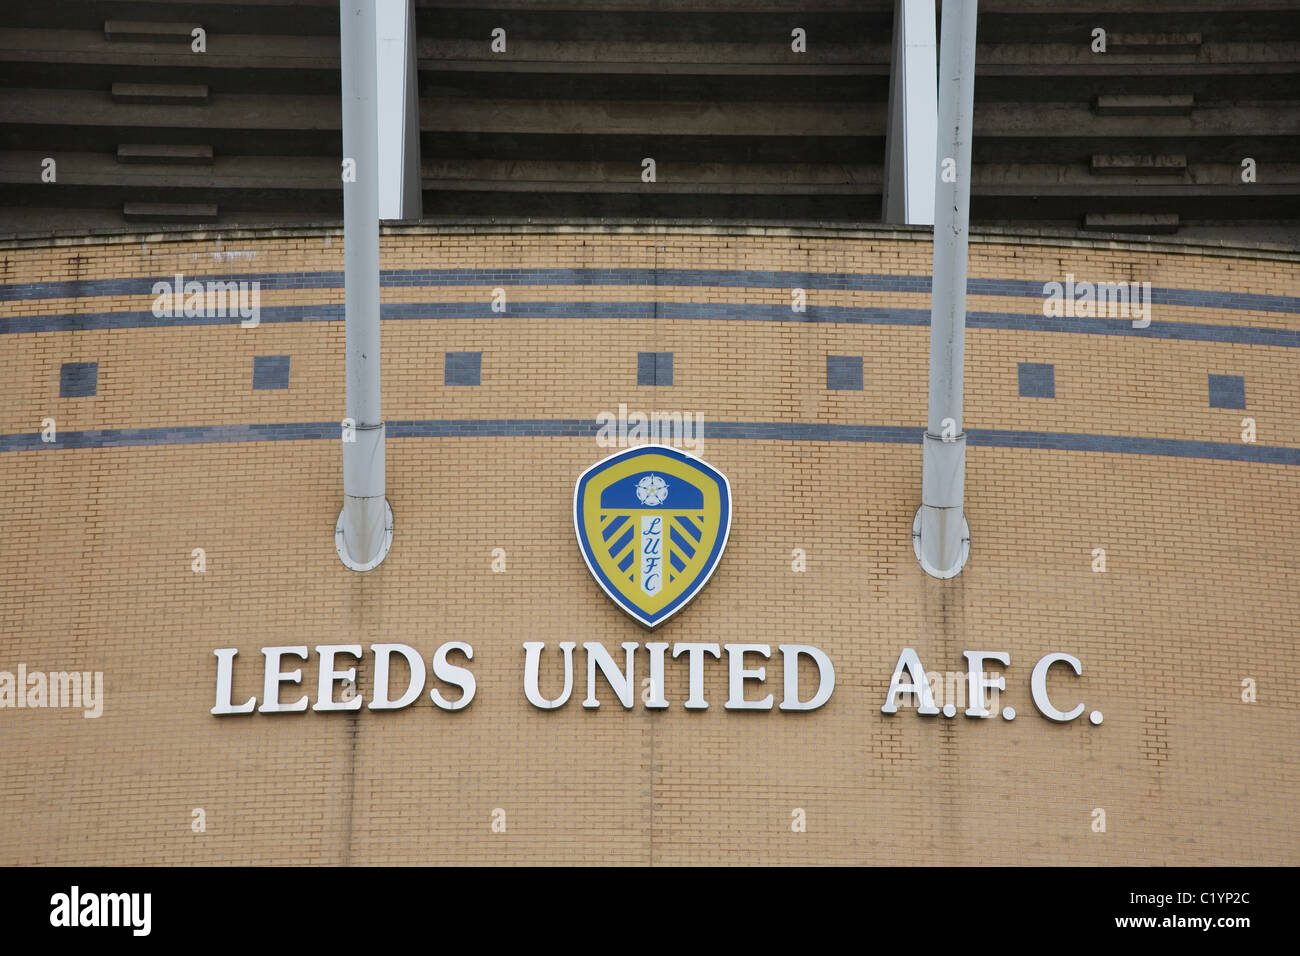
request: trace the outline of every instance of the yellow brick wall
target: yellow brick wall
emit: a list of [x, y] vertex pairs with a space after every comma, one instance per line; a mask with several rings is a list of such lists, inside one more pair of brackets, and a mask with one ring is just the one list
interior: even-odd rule
[[[1084, 863], [1300, 863], [1299, 647], [1300, 465], [972, 445], [965, 487], [974, 548], [966, 571], [948, 583], [926, 577], [913, 558], [909, 529], [921, 493], [918, 445], [710, 438], [703, 457], [730, 478], [736, 509], [728, 550], [707, 588], [653, 636], [616, 608], [586, 571], [574, 540], [570, 503], [577, 474], [610, 452], [588, 437], [390, 438], [387, 491], [396, 517], [396, 544], [380, 570], [359, 576], [339, 564], [332, 537], [342, 493], [339, 443], [329, 439], [0, 451], [7, 509], [0, 546], [0, 670], [103, 670], [107, 687], [102, 718], [67, 709], [0, 709], [0, 863]], [[707, 421], [924, 426], [928, 330], [914, 326], [610, 318], [492, 319], [387, 320], [383, 323], [386, 419], [591, 419], [618, 408], [701, 412]], [[35, 433], [47, 415], [63, 430], [337, 421], [343, 414], [343, 323], [267, 323], [250, 330], [231, 324], [0, 336], [0, 435]], [[966, 427], [1240, 443], [1241, 417], [1255, 417], [1261, 445], [1300, 447], [1300, 351], [1290, 348], [1124, 336], [972, 329], [967, 338]], [[385, 232], [384, 269], [659, 268], [929, 274], [930, 244], [917, 234], [410, 229]], [[602, 683], [599, 710], [585, 710], [585, 657], [576, 652], [574, 697], [556, 712], [536, 710], [523, 698], [523, 641], [547, 641], [543, 692], [558, 691], [558, 641], [636, 641], [770, 643], [767, 688], [781, 700], [779, 643], [812, 643], [834, 660], [837, 686], [828, 705], [808, 714], [726, 711], [726, 658], [706, 665], [707, 712], [687, 712], [685, 659], [667, 662], [668, 711], [624, 710]], [[234, 700], [261, 695], [261, 646], [401, 642], [426, 655], [453, 639], [473, 644], [477, 697], [463, 712], [441, 712], [426, 697], [402, 711], [212, 717], [216, 647], [238, 647]], [[0, 247], [1, 283], [342, 269], [339, 234], [302, 230]], [[971, 245], [971, 276], [1045, 282], [1065, 277], [1222, 292], [1300, 296], [1300, 264], [1291, 256], [1203, 248], [987, 238]], [[880, 714], [895, 660], [907, 645], [934, 671], [963, 670], [962, 650], [1006, 651], [1010, 721]], [[788, 288], [509, 286], [510, 301], [649, 301], [789, 304]], [[1104, 724], [1054, 724], [1036, 714], [1028, 688], [1033, 662], [1055, 650], [1081, 658], [1083, 677], [1053, 673], [1053, 694], [1104, 711]], [[149, 310], [151, 296], [0, 301], [0, 322], [23, 315]], [[1157, 305], [1153, 320], [1300, 330], [1299, 315]], [[384, 302], [485, 302], [498, 283], [384, 289]], [[925, 294], [810, 291], [809, 304], [925, 309]], [[99, 361], [97, 397], [59, 399], [59, 366], [66, 361]], [[1209, 408], [1206, 372], [1246, 375], [1248, 411]], [[1055, 363], [1056, 399], [1019, 398], [1016, 367], [1022, 361]], [[864, 355], [864, 391], [827, 391], [826, 354]], [[253, 355], [292, 355], [289, 391], [252, 391]], [[443, 386], [443, 352], [482, 351], [480, 387]], [[674, 352], [673, 388], [636, 386], [637, 351]], [[263, 292], [262, 306], [341, 303], [342, 288]], [[971, 296], [970, 310], [1040, 314], [1039, 298]], [[304, 691], [315, 701], [316, 655], [304, 665]], [[506, 549], [508, 572], [491, 573], [492, 549]], [[207, 572], [191, 572], [192, 549], [206, 549]], [[807, 572], [791, 572], [792, 549], [806, 550]], [[191, 832], [191, 810], [206, 810], [206, 833]], [[807, 832], [791, 832], [792, 809], [806, 810]], [[1257, 682], [1258, 702], [1241, 701], [1243, 678]], [[1107, 572], [1091, 571], [1093, 548], [1106, 549]], [[370, 655], [364, 658], [359, 691], [370, 699]], [[506, 833], [491, 832], [493, 809], [506, 810]], [[1093, 832], [1094, 809], [1106, 810], [1106, 833]]]

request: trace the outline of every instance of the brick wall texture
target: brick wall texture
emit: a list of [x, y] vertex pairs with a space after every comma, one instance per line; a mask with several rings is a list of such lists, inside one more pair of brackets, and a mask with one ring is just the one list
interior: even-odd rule
[[[185, 864], [1300, 863], [1300, 571], [1300, 260], [1270, 251], [988, 235], [971, 244], [966, 368], [967, 510], [974, 546], [965, 571], [946, 583], [925, 576], [911, 551], [926, 410], [930, 243], [921, 233], [394, 227], [383, 234], [383, 383], [395, 546], [378, 571], [353, 574], [336, 557], [333, 532], [342, 497], [338, 423], [344, 414], [343, 239], [336, 228], [95, 238], [0, 247], [0, 471], [7, 498], [0, 542], [0, 671], [103, 671], [104, 715], [88, 720], [79, 708], [0, 708], [0, 864]], [[620, 407], [703, 414], [702, 457], [729, 477], [736, 505], [729, 545], [709, 585], [653, 636], [609, 601], [586, 569], [574, 538], [571, 495], [579, 473], [614, 450], [596, 445], [594, 420]], [[405, 642], [428, 658], [446, 641], [471, 643], [477, 696], [463, 711], [438, 710], [426, 695], [404, 711], [213, 716], [217, 647], [237, 647], [234, 701], [262, 695], [262, 646]], [[771, 644], [767, 689], [781, 699], [779, 644], [814, 644], [833, 659], [837, 686], [828, 704], [810, 713], [728, 711], [726, 656], [705, 668], [706, 711], [686, 711], [686, 659], [667, 662], [667, 710], [623, 709], [606, 683], [586, 710], [584, 641], [637, 642], [636, 685], [649, 672], [645, 641]], [[963, 650], [1005, 651], [1009, 720], [880, 713], [895, 661], [906, 646], [937, 672], [963, 671]], [[262, 323], [151, 318], [151, 283], [175, 275], [261, 278]], [[1151, 282], [1151, 328], [1093, 318], [1043, 320], [1041, 285], [1075, 280]], [[546, 641], [542, 691], [559, 693], [559, 641], [576, 640], [574, 697], [552, 712], [525, 701], [523, 641]], [[1057, 704], [1104, 712], [1104, 723], [1047, 721], [1030, 699], [1032, 664], [1053, 650], [1079, 657], [1083, 675], [1054, 667], [1049, 687]], [[98, 362], [94, 397], [60, 397], [61, 366]], [[637, 386], [637, 354], [672, 352], [672, 386]], [[863, 356], [862, 390], [827, 387], [827, 356]], [[290, 356], [289, 388], [253, 390], [256, 356]], [[1210, 406], [1208, 375], [1243, 376], [1246, 410]], [[1053, 365], [1055, 398], [1020, 397], [1020, 363]], [[479, 385], [446, 385], [446, 352], [481, 352]], [[316, 654], [302, 665], [305, 692], [316, 701]], [[360, 661], [360, 693], [371, 699], [372, 657]], [[790, 310], [795, 280], [807, 291], [807, 312]], [[59, 440], [39, 441], [47, 417]]]

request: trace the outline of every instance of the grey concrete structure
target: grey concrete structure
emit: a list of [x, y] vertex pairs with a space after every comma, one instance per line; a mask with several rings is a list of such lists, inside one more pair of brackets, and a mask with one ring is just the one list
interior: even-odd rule
[[[896, 59], [895, 0], [663, 0], [520, 0], [504, 6], [471, 5], [465, 0], [413, 0], [422, 215], [433, 219], [626, 217], [869, 224], [886, 220], [890, 130], [890, 76]], [[986, 0], [980, 11], [971, 224], [1060, 230], [1143, 231], [1294, 242], [1300, 202], [1300, 8], [1267, 0], [1151, 0], [1139, 9], [1121, 0], [1095, 0], [1082, 9], [1044, 0]], [[13, 7], [0, 28], [0, 233], [121, 228], [126, 205], [215, 206], [217, 225], [336, 220], [341, 216], [338, 26], [334, 0], [55, 0]], [[211, 150], [211, 165], [196, 166], [161, 152], [119, 156], [119, 146]], [[206, 30], [206, 53], [193, 52], [176, 25]], [[41, 160], [58, 160], [58, 183], [41, 182]], [[657, 182], [641, 182], [640, 161], [656, 158]], [[1106, 52], [1094, 52], [1093, 31], [1106, 30]], [[492, 51], [492, 30], [505, 30], [505, 50]], [[1242, 181], [1246, 159], [1254, 160], [1255, 182]], [[805, 31], [806, 48], [793, 49], [794, 29]]]

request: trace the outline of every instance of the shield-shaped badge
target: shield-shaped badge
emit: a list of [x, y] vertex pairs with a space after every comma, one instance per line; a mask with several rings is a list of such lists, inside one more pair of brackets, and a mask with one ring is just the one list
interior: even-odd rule
[[644, 625], [653, 628], [686, 605], [705, 584], [717, 566], [727, 542], [731, 517], [731, 494], [726, 477], [697, 458], [666, 446], [645, 444], [610, 456], [585, 470], [577, 481], [574, 499], [574, 522], [579, 545], [589, 570], [612, 600]]

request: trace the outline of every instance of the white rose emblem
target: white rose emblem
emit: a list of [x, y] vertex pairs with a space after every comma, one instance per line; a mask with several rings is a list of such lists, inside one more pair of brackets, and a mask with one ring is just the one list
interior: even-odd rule
[[636, 493], [639, 500], [644, 504], [651, 507], [660, 505], [666, 498], [668, 493], [668, 485], [662, 478], [656, 475], [648, 475], [640, 479], [636, 487]]

